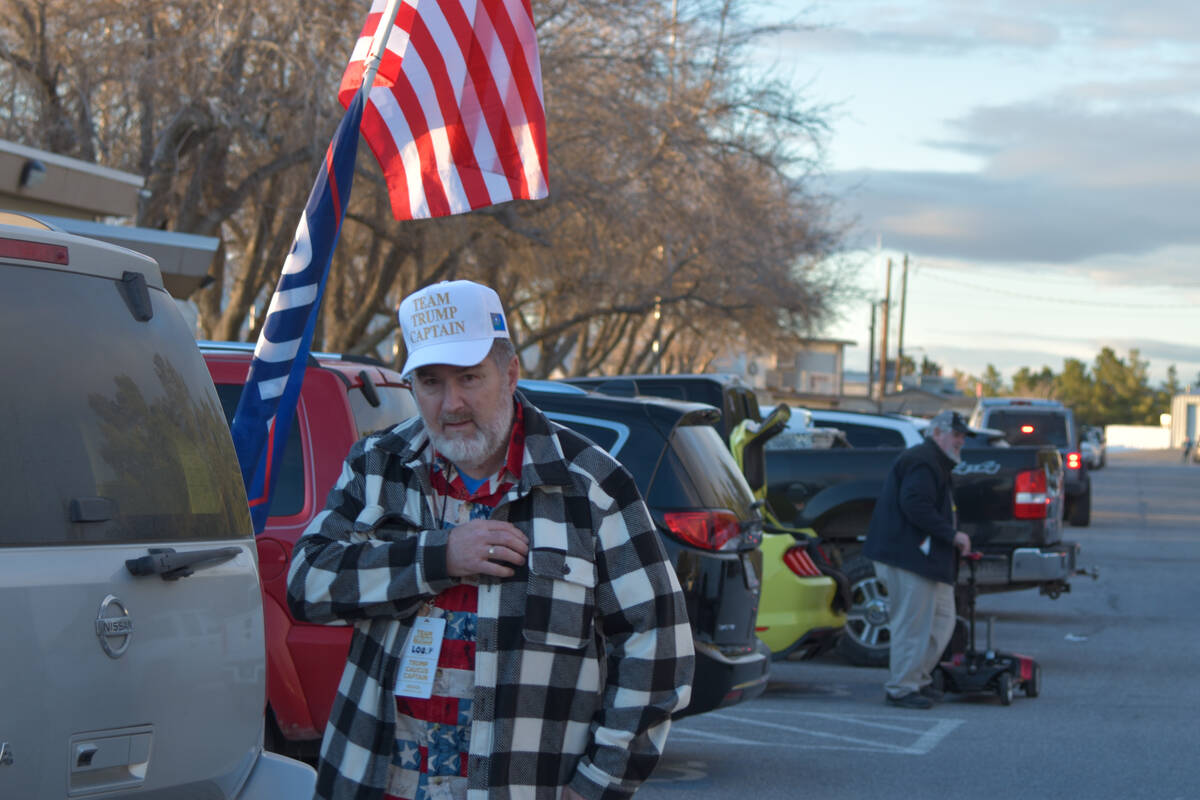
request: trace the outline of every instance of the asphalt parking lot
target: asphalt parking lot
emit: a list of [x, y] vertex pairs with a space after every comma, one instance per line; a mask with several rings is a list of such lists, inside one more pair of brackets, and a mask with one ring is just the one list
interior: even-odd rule
[[979, 603], [981, 617], [993, 617], [996, 648], [1033, 655], [1043, 667], [1043, 694], [1034, 700], [1019, 693], [1010, 707], [1001, 706], [994, 697], [951, 698], [929, 711], [895, 709], [883, 703], [884, 670], [849, 667], [832, 655], [807, 662], [776, 662], [769, 691], [754, 701], [681, 721], [674, 726], [664, 759], [651, 782], [638, 793], [640, 798], [748, 796], [759, 798], [922, 798], [977, 797], [1200, 798], [1197, 717], [1200, 705], [1200, 466], [1180, 464], [1179, 453], [1113, 452], [1107, 468], [1093, 473], [1094, 511], [1090, 528], [1067, 528], [1066, 538], [1082, 543], [1081, 565], [1099, 570], [1099, 579], [1077, 578], [1070, 593], [1054, 601], [1031, 592], [984, 596]]

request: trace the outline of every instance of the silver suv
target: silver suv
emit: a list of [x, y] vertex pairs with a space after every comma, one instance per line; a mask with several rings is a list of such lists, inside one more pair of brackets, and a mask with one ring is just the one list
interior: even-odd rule
[[0, 364], [6, 388], [0, 394], [0, 603], [9, 620], [0, 667], [0, 798], [170, 797], [256, 798], [304, 796], [311, 793], [315, 775], [309, 766], [261, 751], [265, 686], [263, 622], [255, 545], [239, 471], [217, 394], [189, 329], [163, 285], [154, 260], [107, 244], [59, 233], [38, 222], [3, 213], [0, 223]]

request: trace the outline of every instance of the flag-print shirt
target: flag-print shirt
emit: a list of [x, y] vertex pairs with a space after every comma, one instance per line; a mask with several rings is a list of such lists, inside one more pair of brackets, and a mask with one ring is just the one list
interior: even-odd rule
[[[651, 773], [662, 752], [672, 712], [688, 703], [694, 659], [691, 633], [679, 584], [632, 477], [608, 454], [580, 436], [550, 421], [519, 395], [525, 427], [525, 445], [519, 480], [504, 496], [490, 517], [511, 522], [530, 539], [528, 562], [508, 579], [480, 576], [467, 777], [469, 798], [558, 798], [566, 785], [590, 800], [628, 798]], [[355, 444], [325, 507], [296, 545], [289, 573], [289, 606], [296, 619], [313, 622], [350, 621], [355, 631], [322, 746], [316, 798], [376, 800], [384, 796], [395, 744], [396, 706], [393, 693], [401, 649], [420, 605], [461, 581], [448, 575], [446, 565], [447, 531], [437, 525], [433, 506], [428, 435], [418, 417]]]
[[[446, 620], [432, 697], [425, 699], [397, 696], [396, 741], [384, 800], [464, 800], [468, 788], [467, 773], [477, 625], [478, 586], [475, 580], [467, 580], [442, 592], [422, 606], [418, 614]], [[474, 519], [486, 519], [519, 479], [524, 446], [524, 427], [521, 408], [518, 404], [504, 466], [471, 491], [455, 466], [435, 451], [430, 476], [441, 529], [449, 530]]]

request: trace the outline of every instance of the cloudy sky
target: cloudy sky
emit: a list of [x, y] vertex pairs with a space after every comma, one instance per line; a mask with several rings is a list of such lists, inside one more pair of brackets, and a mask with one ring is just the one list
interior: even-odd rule
[[[978, 375], [991, 362], [1007, 376], [1022, 365], [1060, 369], [1065, 356], [1091, 360], [1103, 345], [1125, 354], [1138, 347], [1157, 382], [1174, 363], [1183, 382], [1197, 383], [1200, 372], [1200, 32], [1200, 4], [1178, 0], [908, 0], [818, 0], [798, 18], [807, 28], [773, 38], [765, 56], [813, 102], [833, 104], [827, 166], [843, 218], [852, 222], [863, 299], [824, 333], [860, 342], [848, 352], [848, 368], [866, 368], [870, 299], [883, 297], [885, 261], [894, 260], [893, 310], [899, 312], [899, 260], [908, 253], [910, 264], [905, 331], [905, 352]], [[777, 18], [796, 11], [793, 2], [764, 3]]]

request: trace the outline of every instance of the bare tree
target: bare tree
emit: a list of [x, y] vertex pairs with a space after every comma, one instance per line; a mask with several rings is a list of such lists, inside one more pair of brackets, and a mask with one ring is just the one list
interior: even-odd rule
[[[829, 257], [840, 240], [827, 215], [828, 200], [811, 192], [806, 179], [819, 166], [824, 110], [805, 106], [788, 89], [746, 66], [748, 48], [771, 29], [755, 28], [740, 17], [749, 0], [536, 0], [549, 129], [551, 198], [543, 201], [510, 203], [458, 217], [403, 223], [392, 221], [380, 171], [364, 146], [324, 302], [316, 346], [342, 351], [393, 355], [398, 299], [433, 280], [466, 277], [493, 284], [508, 304], [515, 339], [532, 374], [702, 369], [730, 342], [764, 349], [821, 324], [838, 298], [843, 278]], [[175, 0], [149, 4], [132, 0], [0, 0], [0, 87], [10, 102], [0, 115], [5, 135], [48, 149], [145, 175], [147, 194], [137, 224], [220, 237], [210, 285], [194, 294], [203, 335], [226, 339], [255, 336], [318, 166], [341, 111], [332, 98], [366, 8], [348, 0], [225, 1], [209, 6]]]

